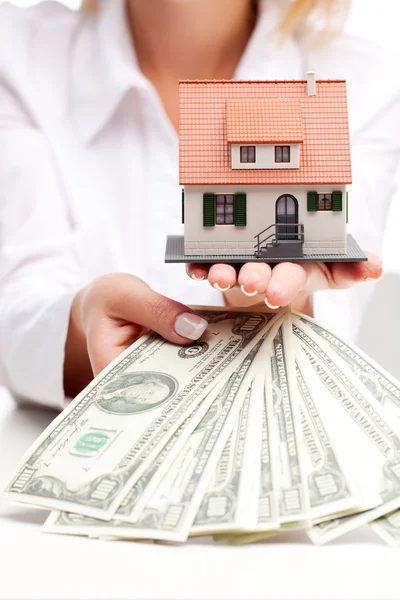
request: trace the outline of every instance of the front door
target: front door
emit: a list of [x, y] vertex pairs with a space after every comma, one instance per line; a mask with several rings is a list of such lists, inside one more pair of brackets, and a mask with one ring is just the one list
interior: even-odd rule
[[293, 195], [286, 194], [279, 197], [276, 202], [276, 223], [278, 224], [277, 231], [277, 240], [292, 240], [298, 238], [297, 232], [298, 216], [298, 201]]

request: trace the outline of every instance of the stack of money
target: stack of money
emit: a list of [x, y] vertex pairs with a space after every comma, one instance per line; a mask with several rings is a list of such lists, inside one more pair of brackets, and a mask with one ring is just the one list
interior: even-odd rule
[[315, 544], [325, 543], [367, 523], [389, 544], [400, 545], [400, 383], [357, 348], [306, 316], [286, 310], [275, 313], [206, 308], [199, 311], [210, 323], [201, 340], [184, 347], [175, 346], [153, 333], [142, 337], [105, 369], [50, 425], [28, 451], [6, 491], [11, 500], [52, 510], [43, 528], [47, 532], [116, 539], [144, 539], [183, 542], [191, 536], [211, 535], [235, 544], [262, 540], [282, 532], [304, 529]]

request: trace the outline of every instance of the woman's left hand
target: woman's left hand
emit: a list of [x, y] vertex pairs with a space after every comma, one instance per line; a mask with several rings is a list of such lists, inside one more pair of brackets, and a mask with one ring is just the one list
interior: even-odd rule
[[[291, 304], [298, 310], [304, 310], [308, 299], [315, 291], [331, 289], [346, 289], [357, 283], [379, 280], [383, 275], [382, 262], [378, 256], [366, 252], [369, 261], [361, 262], [336, 262], [331, 263], [315, 262], [293, 263], [283, 262], [271, 267], [268, 263], [257, 262], [244, 264], [238, 272], [232, 264], [187, 264], [188, 275], [196, 280], [208, 280], [213, 287], [225, 293], [228, 304], [233, 305], [246, 305], [258, 303], [263, 299], [268, 307], [274, 309]], [[246, 297], [252, 298], [251, 303]]]

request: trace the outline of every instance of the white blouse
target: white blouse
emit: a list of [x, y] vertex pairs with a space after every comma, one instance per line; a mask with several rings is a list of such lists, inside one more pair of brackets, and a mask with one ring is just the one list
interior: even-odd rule
[[[154, 88], [141, 72], [135, 57], [124, 16], [123, 0], [104, 0], [101, 9], [95, 16], [73, 11], [50, 1], [22, 11], [6, 4], [0, 7], [0, 380], [18, 397], [60, 408], [64, 402], [62, 376], [65, 341], [72, 298], [79, 288], [101, 274], [123, 270], [139, 276], [160, 292], [187, 303], [220, 304], [223, 297], [206, 282], [199, 283], [188, 278], [182, 265], [164, 265], [165, 235], [182, 233], [177, 161], [179, 141]], [[241, 79], [303, 79], [307, 70], [315, 70], [318, 78], [347, 78], [354, 182], [349, 194], [349, 229], [364, 248], [380, 253], [385, 220], [394, 191], [395, 171], [400, 159], [400, 74], [393, 56], [366, 41], [345, 35], [305, 56], [294, 39], [277, 46], [273, 33], [278, 23], [274, 0], [260, 0], [259, 20], [235, 74]], [[326, 324], [354, 335], [371, 285], [365, 284], [347, 292], [325, 292], [316, 295], [316, 313]]]

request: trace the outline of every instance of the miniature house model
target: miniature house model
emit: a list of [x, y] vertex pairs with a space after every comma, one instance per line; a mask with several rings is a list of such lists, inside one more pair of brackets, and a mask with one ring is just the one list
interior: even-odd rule
[[352, 238], [346, 234], [348, 196], [346, 186], [351, 183], [351, 164], [346, 89], [345, 81], [315, 81], [315, 73], [308, 73], [305, 81], [181, 81], [179, 85], [180, 110], [179, 131], [179, 158], [184, 236], [168, 237], [166, 262], [207, 262], [221, 260], [232, 262], [251, 260], [364, 260], [365, 256]]

